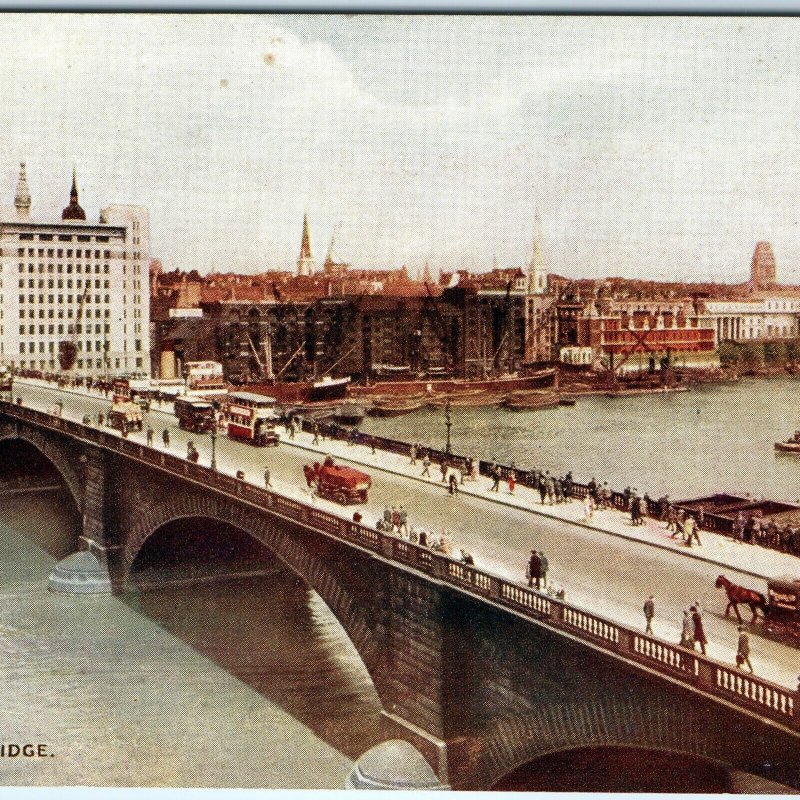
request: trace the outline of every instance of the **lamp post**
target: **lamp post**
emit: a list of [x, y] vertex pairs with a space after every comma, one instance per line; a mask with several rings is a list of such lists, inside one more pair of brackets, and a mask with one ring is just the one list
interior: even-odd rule
[[211, 431], [210, 430], [212, 450], [210, 468], [215, 471], [217, 470], [216, 450], [217, 430], [217, 423], [215, 418], [212, 424]]
[[445, 451], [448, 456], [451, 451], [451, 429], [452, 425], [451, 414], [451, 403], [449, 398], [448, 398], [444, 409], [446, 433], [446, 440]]

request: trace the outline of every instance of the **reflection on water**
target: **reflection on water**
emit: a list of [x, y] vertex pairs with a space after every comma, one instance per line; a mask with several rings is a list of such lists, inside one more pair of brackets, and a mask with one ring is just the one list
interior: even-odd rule
[[[674, 497], [688, 497], [718, 490], [743, 491], [796, 502], [800, 496], [800, 457], [782, 456], [774, 451], [773, 442], [787, 438], [800, 424], [799, 381], [790, 378], [767, 380], [744, 379], [736, 384], [699, 387], [684, 393], [609, 398], [602, 396], [579, 398], [575, 406], [516, 413], [502, 408], [452, 408], [452, 440], [454, 452], [562, 473], [573, 469], [576, 479], [588, 481], [593, 475], [621, 489], [628, 484], [657, 497], [667, 492]], [[443, 411], [426, 409], [407, 416], [392, 418], [366, 418], [361, 428], [367, 432], [443, 448], [445, 436]]]

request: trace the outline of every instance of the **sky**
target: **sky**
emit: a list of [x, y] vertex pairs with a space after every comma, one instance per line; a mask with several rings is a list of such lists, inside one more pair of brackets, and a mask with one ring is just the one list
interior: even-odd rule
[[295, 268], [304, 212], [308, 211], [314, 254], [320, 264], [335, 231], [337, 257], [358, 267], [444, 270], [523, 266], [529, 262], [538, 214], [548, 269], [572, 277], [626, 276], [653, 279], [745, 281], [756, 241], [766, 239], [774, 246], [780, 281], [800, 283], [800, 236], [797, 186], [800, 175], [800, 18], [550, 17], [4, 14], [0, 20], [0, 206], [11, 206], [20, 162], [26, 161], [34, 216], [51, 217], [67, 204], [73, 164], [77, 170], [82, 204], [91, 219], [112, 202], [145, 205], [151, 214], [152, 253], [170, 268], [246, 272]]

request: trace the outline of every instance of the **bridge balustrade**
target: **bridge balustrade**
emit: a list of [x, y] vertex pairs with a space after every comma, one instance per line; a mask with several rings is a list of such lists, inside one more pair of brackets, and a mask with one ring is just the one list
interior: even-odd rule
[[[107, 432], [0, 400], [0, 408], [7, 416], [92, 442], [105, 449], [120, 453], [170, 473], [188, 478], [203, 486], [244, 500], [310, 527], [390, 558], [480, 597], [487, 598], [556, 629], [561, 629], [620, 655], [635, 663], [640, 663], [779, 723], [800, 730], [800, 695], [796, 692], [674, 645], [651, 638], [632, 629], [550, 597], [542, 593], [428, 549], [261, 488], [174, 455], [143, 446]], [[579, 496], [589, 490], [584, 485], [574, 484], [573, 496]]]

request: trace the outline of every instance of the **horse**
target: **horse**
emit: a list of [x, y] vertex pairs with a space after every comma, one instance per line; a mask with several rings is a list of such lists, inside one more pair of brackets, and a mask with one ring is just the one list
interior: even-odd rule
[[742, 604], [746, 605], [750, 608], [752, 615], [752, 621], [756, 621], [758, 609], [764, 616], [766, 609], [766, 599], [764, 595], [753, 590], [734, 584], [723, 575], [719, 575], [715, 584], [716, 588], [724, 588], [729, 602], [726, 608], [725, 615], [727, 617], [732, 607], [740, 624], [742, 622], [742, 618], [738, 608], [738, 604]]

